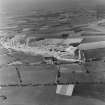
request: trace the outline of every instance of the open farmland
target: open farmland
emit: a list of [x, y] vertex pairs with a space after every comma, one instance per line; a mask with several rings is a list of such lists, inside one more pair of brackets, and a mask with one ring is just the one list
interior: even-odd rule
[[[105, 37], [104, 14], [100, 17], [104, 20], [98, 22], [97, 15], [97, 9], [89, 9], [85, 7], [77, 7], [75, 8], [63, 9], [54, 11], [50, 10], [49, 11], [45, 10], [46, 11], [40, 10], [27, 10], [20, 15], [16, 15], [19, 13], [15, 11], [9, 14], [9, 10], [5, 11], [4, 14], [0, 14], [2, 20], [0, 24], [0, 38], [5, 37], [13, 38], [15, 36], [21, 37], [25, 35], [25, 39], [30, 38], [32, 39], [29, 44], [31, 47], [42, 46], [49, 44], [51, 45], [57, 43], [62, 45], [72, 42], [76, 41], [76, 38], [80, 38], [81, 42], [76, 44], [75, 46], [79, 45], [79, 47], [84, 53], [87, 62], [81, 63], [66, 63], [58, 65], [54, 64], [53, 65], [47, 64], [43, 61], [43, 56], [39, 55], [36, 56], [31, 54], [5, 48], [0, 44], [0, 105], [105, 105]], [[64, 85], [71, 84], [75, 84], [75, 87], [72, 96], [67, 96], [56, 94], [56, 88], [59, 83]], [[63, 46], [62, 48], [57, 47], [55, 48], [62, 50]], [[37, 41], [42, 40], [36, 44], [36, 39]], [[95, 49], [92, 48], [95, 47]], [[41, 41], [41, 46], [40, 44]]]

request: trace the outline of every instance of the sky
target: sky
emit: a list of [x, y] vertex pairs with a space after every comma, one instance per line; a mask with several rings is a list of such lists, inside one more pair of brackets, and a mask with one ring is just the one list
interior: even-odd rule
[[63, 1], [67, 2], [65, 1], [71, 2], [71, 1], [84, 2], [90, 2], [90, 1], [94, 2], [98, 2], [105, 3], [105, 0], [0, 0], [0, 1], [5, 2], [37, 2], [35, 3], [40, 2], [47, 2], [45, 1], [50, 2], [55, 1], [53, 2], [57, 1], [61, 2], [59, 1]]
[[24, 10], [32, 9], [36, 8], [34, 9], [47, 8], [58, 8], [62, 7], [60, 8], [71, 7], [73, 4], [78, 5], [82, 5], [89, 6], [99, 4], [105, 4], [105, 0], [0, 0], [0, 9], [5, 9], [13, 11], [14, 9], [14, 11], [17, 10], [21, 10], [19, 11]]
[[23, 4], [24, 5], [28, 3], [32, 4], [30, 3], [39, 4], [40, 3], [41, 4], [45, 2], [46, 4], [46, 2], [51, 3], [49, 2], [53, 3], [51, 2], [57, 2], [58, 4], [58, 1], [60, 6], [60, 3], [64, 2], [63, 3], [65, 2], [66, 4], [66, 2], [69, 3], [75, 2], [80, 3], [88, 3], [86, 4], [94, 3], [92, 4], [97, 3], [105, 4], [105, 0], [0, 0], [1, 4], [3, 5], [4, 4], [8, 5], [9, 4], [14, 4], [12, 5], [17, 4], [18, 5], [19, 4]]

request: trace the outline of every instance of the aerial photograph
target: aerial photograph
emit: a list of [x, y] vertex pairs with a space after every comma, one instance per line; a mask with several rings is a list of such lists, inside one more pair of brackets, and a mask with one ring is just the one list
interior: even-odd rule
[[105, 0], [0, 0], [0, 105], [105, 105]]

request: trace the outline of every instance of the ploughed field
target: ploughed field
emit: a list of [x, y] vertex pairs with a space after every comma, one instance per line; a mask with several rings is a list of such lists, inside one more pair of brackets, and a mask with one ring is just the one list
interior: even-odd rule
[[[105, 49], [102, 49], [90, 50], [85, 53], [86, 58], [88, 59], [92, 57], [99, 59], [101, 56], [101, 61], [88, 62], [84, 64], [65, 64], [58, 66], [60, 65], [49, 65], [42, 62], [43, 58], [40, 56], [34, 56], [26, 54], [22, 52], [12, 51], [11, 52], [0, 45], [0, 104], [5, 105], [37, 105], [35, 104], [41, 105], [45, 104], [52, 105], [99, 105], [105, 105], [105, 63], [103, 58], [104, 58], [104, 51]], [[75, 35], [80, 36], [80, 34], [75, 34], [75, 32], [71, 30], [72, 26], [75, 22], [79, 23], [79, 19], [80, 18], [76, 19], [77, 15], [74, 19], [75, 21], [71, 21], [71, 19], [68, 19], [65, 15], [63, 16], [59, 12], [52, 15], [45, 15], [35, 14], [31, 16], [10, 17], [4, 16], [8, 18], [2, 18], [2, 23], [0, 27], [0, 36], [7, 36], [24, 35], [38, 37], [55, 37], [57, 38], [63, 35], [64, 39], [65, 38], [65, 34], [66, 32], [70, 34], [71, 35]], [[59, 82], [65, 84], [76, 84], [73, 94], [74, 95], [70, 97], [56, 94], [57, 79], [59, 79]], [[60, 76], [61, 77], [57, 78], [58, 74], [58, 70], [60, 70]], [[88, 20], [93, 22], [94, 18], [94, 17], [90, 19]], [[88, 69], [89, 73], [85, 73]], [[79, 31], [81, 30], [77, 30], [75, 31]]]
[[[0, 50], [1, 51], [3, 50], [4, 53], [0, 54], [0, 99], [0, 103], [6, 105], [16, 105], [14, 104], [22, 105], [26, 105], [31, 104], [29, 105], [37, 104], [41, 105], [44, 104], [48, 104], [55, 105], [53, 104], [65, 105], [63, 104], [70, 105], [79, 105], [87, 103], [87, 105], [93, 104], [94, 105], [104, 105], [105, 97], [105, 89], [104, 91], [105, 86], [104, 83], [100, 84], [96, 84], [95, 82], [102, 82], [105, 78], [104, 74], [104, 70], [105, 64], [100, 62], [86, 63], [88, 64], [82, 65], [76, 65], [78, 64], [70, 65], [69, 64], [61, 65], [60, 68], [61, 76], [59, 80], [60, 82], [65, 83], [69, 81], [70, 85], [73, 82], [77, 83], [73, 93], [73, 96], [69, 97], [56, 94], [56, 79], [58, 67], [54, 65], [41, 64], [39, 63], [42, 59], [41, 57], [25, 55], [25, 54], [17, 52], [11, 52], [14, 54], [8, 54], [8, 51], [4, 50], [2, 47]], [[90, 70], [90, 74], [83, 73], [83, 69], [85, 73], [85, 67]], [[7, 98], [3, 98], [4, 95]], [[20, 61], [20, 64], [19, 62], [15, 61]]]

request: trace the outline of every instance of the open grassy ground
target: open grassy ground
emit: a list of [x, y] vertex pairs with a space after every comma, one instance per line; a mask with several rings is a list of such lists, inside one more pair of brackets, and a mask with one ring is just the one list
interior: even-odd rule
[[[58, 95], [56, 93], [56, 80], [58, 67], [54, 65], [39, 64], [39, 62], [41, 62], [43, 58], [39, 56], [33, 56], [27, 55], [21, 52], [12, 51], [11, 53], [6, 49], [5, 49], [0, 46], [0, 105], [105, 105], [105, 84], [100, 84], [89, 83], [92, 82], [105, 82], [105, 78], [104, 71], [105, 66], [104, 62], [92, 62], [81, 65], [69, 65], [71, 64], [65, 65], [61, 65], [60, 68], [61, 74], [60, 79], [59, 77], [60, 82], [66, 83], [67, 82], [71, 83], [74, 82], [80, 83], [81, 84], [76, 84], [73, 94], [71, 97]], [[69, 12], [69, 18], [66, 17], [66, 11], [62, 11], [60, 14], [59, 11], [58, 11], [52, 14], [48, 13], [42, 11], [42, 14], [40, 11], [36, 14], [37, 13], [33, 11], [34, 14], [28, 14], [28, 16], [23, 15], [19, 16], [12, 16], [4, 15], [2, 19], [2, 23], [0, 25], [0, 29], [1, 31], [0, 36], [5, 35], [9, 36], [20, 35], [26, 34], [27, 36], [42, 37], [53, 37], [53, 36], [57, 38], [60, 35], [64, 32], [68, 31], [70, 35], [76, 35], [71, 32], [71, 28], [76, 24], [83, 24], [96, 20], [96, 16], [94, 14], [94, 10], [92, 13], [91, 11], [85, 12], [88, 10], [82, 9], [74, 9], [70, 11]], [[97, 49], [99, 50], [89, 51], [85, 54], [87, 58], [95, 56], [100, 58], [100, 56], [103, 58], [105, 54], [103, 53], [105, 49]], [[22, 64], [11, 65], [7, 65], [15, 61], [20, 61]], [[92, 41], [94, 41], [92, 39], [88, 39], [83, 42]], [[87, 70], [91, 73], [89, 74], [85, 74], [86, 70]], [[81, 31], [78, 29], [76, 29], [76, 32]], [[100, 38], [100, 40], [104, 40], [104, 38]], [[97, 37], [96, 40], [97, 42]], [[32, 64], [34, 65], [29, 65]]]
[[[30, 63], [42, 61], [40, 57], [35, 57], [23, 54], [23, 53], [16, 52], [8, 55], [7, 51], [6, 51], [4, 56], [2, 53], [0, 54], [1, 59], [0, 60], [0, 88], [0, 104], [3, 105], [41, 105], [46, 104], [55, 105], [85, 105], [83, 104], [90, 105], [104, 105], [105, 103], [105, 92], [104, 87], [105, 89], [105, 84], [95, 84], [90, 82], [95, 81], [101, 82], [100, 81], [101, 79], [104, 83], [104, 78], [103, 73], [101, 75], [101, 71], [103, 72], [104, 70], [104, 63], [98, 62], [89, 63], [80, 66], [76, 64], [72, 65], [66, 64], [60, 66], [61, 73], [60, 82], [61, 82], [65, 83], [69, 81], [69, 83], [74, 82], [79, 82], [81, 83], [76, 85], [72, 96], [71, 97], [59, 95], [56, 94], [56, 85], [55, 85], [58, 67], [44, 64], [36, 64], [32, 66], [29, 65]], [[15, 61], [18, 60], [22, 62], [24, 64], [18, 65], [20, 64], [14, 65], [6, 65], [11, 62]], [[90, 74], [81, 73], [83, 72], [85, 67], [86, 67], [86, 69], [90, 70]], [[3, 48], [1, 48], [0, 52], [4, 49]], [[7, 98], [3, 98], [4, 95]], [[76, 72], [76, 75], [73, 73]]]

